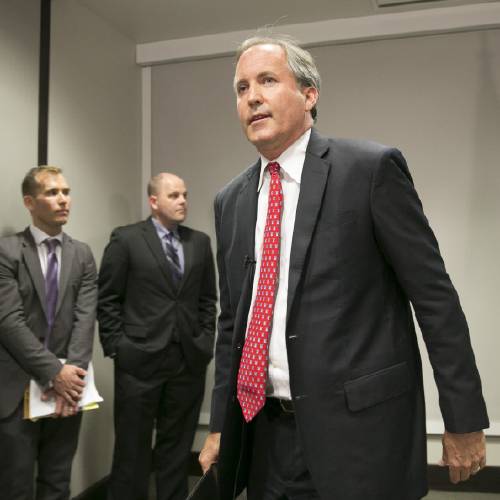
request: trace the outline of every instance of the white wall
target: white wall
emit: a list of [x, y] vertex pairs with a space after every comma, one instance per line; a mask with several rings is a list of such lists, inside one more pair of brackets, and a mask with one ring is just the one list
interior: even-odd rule
[[[53, 0], [49, 133], [49, 163], [61, 166], [73, 190], [73, 208], [67, 230], [75, 238], [89, 242], [98, 262], [113, 226], [129, 223], [140, 217], [140, 73], [135, 63], [135, 45], [73, 0]], [[40, 3], [36, 1], [5, 0], [0, 3], [0, 59], [2, 63], [0, 74], [0, 164], [2, 179], [0, 186], [0, 233], [6, 234], [22, 229], [31, 221], [22, 203], [20, 184], [26, 171], [37, 164], [38, 78]], [[85, 415], [78, 450], [73, 469], [72, 494], [77, 494], [109, 473], [113, 440], [112, 410], [113, 396], [112, 363], [103, 360], [100, 347], [96, 341], [94, 355], [98, 386], [105, 399], [100, 410]]]
[[[498, 231], [500, 179], [497, 166], [500, 155], [500, 32], [492, 31], [362, 43], [313, 49], [325, 82], [320, 105], [319, 129], [329, 135], [367, 137], [399, 146], [406, 154], [426, 211], [438, 236], [449, 271], [460, 294], [469, 322], [492, 421], [500, 422], [500, 395], [496, 389], [498, 341], [495, 318], [499, 272], [500, 236]], [[73, 189], [73, 209], [67, 232], [90, 244], [98, 263], [112, 227], [140, 219], [141, 204], [139, 79], [134, 44], [74, 0], [53, 0], [49, 143], [49, 162], [62, 167]], [[245, 141], [237, 123], [231, 86], [233, 70], [231, 57], [153, 67], [153, 172], [170, 168], [186, 178], [190, 192], [191, 210], [188, 223], [213, 235], [211, 206], [214, 193], [256, 156], [252, 146]], [[0, 185], [0, 233], [22, 229], [30, 221], [21, 201], [19, 185], [25, 172], [37, 162], [39, 3], [5, 0], [0, 3], [0, 115], [0, 167], [3, 181]], [[105, 401], [100, 410], [85, 416], [74, 468], [72, 490], [75, 495], [109, 473], [113, 439], [112, 412], [112, 363], [103, 359], [98, 342], [95, 347], [96, 377]], [[429, 419], [438, 419], [435, 390], [426, 368]], [[490, 464], [500, 465], [500, 443], [490, 438]], [[429, 440], [431, 461], [436, 463], [440, 447], [433, 437]], [[201, 434], [194, 448], [201, 445]]]
[[[498, 299], [500, 236], [498, 229], [500, 217], [500, 174], [498, 168], [500, 150], [500, 29], [361, 42], [312, 48], [323, 79], [319, 111], [318, 129], [326, 135], [366, 138], [400, 147], [407, 158], [426, 212], [437, 235], [448, 270], [460, 295], [469, 324], [491, 419], [494, 424], [493, 433], [500, 434], [500, 394], [497, 389], [497, 357], [500, 350], [500, 338], [497, 334], [496, 303]], [[212, 201], [216, 191], [256, 158], [254, 148], [246, 142], [239, 128], [231, 85], [234, 68], [231, 56], [164, 64], [152, 67], [152, 173], [171, 168], [186, 179], [190, 193], [190, 214], [187, 223], [213, 235]], [[429, 431], [439, 432], [442, 424], [431, 369], [424, 354]], [[500, 445], [492, 436], [489, 463], [500, 465]], [[434, 440], [430, 439], [430, 462], [438, 461]], [[204, 419], [209, 409], [208, 397], [203, 405]]]
[[0, 78], [0, 171], [2, 178], [0, 185], [0, 234], [7, 234], [22, 229], [27, 225], [29, 218], [22, 202], [20, 186], [23, 177], [27, 170], [36, 165], [37, 159], [38, 95], [38, 71], [40, 11], [38, 2], [21, 2], [14, 0], [0, 1], [0, 59], [1, 63]]
[[[72, 188], [73, 208], [67, 231], [73, 236], [90, 244], [98, 264], [112, 228], [138, 220], [140, 215], [140, 73], [135, 63], [135, 45], [74, 0], [52, 0], [52, 36], [49, 131], [49, 163], [62, 167]], [[94, 350], [94, 359], [98, 388], [105, 400], [100, 409], [84, 416], [78, 451], [73, 467], [72, 494], [77, 494], [109, 473], [113, 441], [112, 407], [113, 403], [113, 369], [111, 361], [103, 359], [100, 346], [96, 338]]]

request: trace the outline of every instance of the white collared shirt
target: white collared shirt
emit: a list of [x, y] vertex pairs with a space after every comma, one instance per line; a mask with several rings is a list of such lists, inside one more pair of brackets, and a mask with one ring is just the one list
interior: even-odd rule
[[28, 227], [33, 237], [37, 247], [38, 256], [40, 261], [43, 276], [45, 277], [46, 275], [48, 263], [48, 251], [47, 247], [43, 242], [47, 239], [55, 239], [59, 240], [60, 244], [56, 248], [56, 256], [58, 263], [58, 281], [60, 278], [62, 247], [63, 231], [61, 231], [58, 235], [54, 236], [50, 236], [32, 224]]
[[[294, 143], [275, 160], [281, 166], [281, 179], [283, 195], [283, 208], [281, 222], [281, 233], [279, 275], [278, 288], [276, 294], [269, 348], [268, 395], [284, 399], [291, 399], [288, 362], [286, 346], [286, 329], [288, 280], [291, 248], [295, 222], [296, 211], [300, 190], [300, 184], [307, 146], [309, 141], [311, 130], [309, 129]], [[266, 220], [270, 182], [270, 175], [266, 167], [269, 161], [261, 155], [261, 168], [258, 188], [259, 194], [258, 199], [257, 220], [255, 230], [255, 245], [256, 269], [253, 284], [252, 300], [250, 310], [252, 311], [256, 295], [261, 262], [264, 229]], [[251, 312], [248, 317], [247, 328], [251, 316]]]

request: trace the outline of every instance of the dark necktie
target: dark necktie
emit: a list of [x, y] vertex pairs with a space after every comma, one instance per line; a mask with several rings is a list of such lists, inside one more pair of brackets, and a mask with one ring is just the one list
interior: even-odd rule
[[262, 254], [256, 295], [247, 332], [238, 374], [237, 385], [237, 396], [241, 406], [243, 415], [247, 422], [253, 419], [265, 404], [268, 361], [269, 339], [279, 275], [280, 232], [283, 197], [280, 176], [280, 167], [278, 163], [272, 162], [267, 165], [271, 176], [268, 204], [262, 249]]
[[58, 262], [56, 253], [56, 249], [60, 242], [56, 239], [47, 239], [43, 241], [47, 248], [47, 267], [45, 277], [46, 307], [48, 324], [48, 332], [45, 340], [45, 344], [48, 345], [50, 335], [54, 324], [58, 294]]
[[173, 244], [173, 238], [174, 236], [172, 231], [164, 236], [165, 244], [165, 250], [167, 258], [170, 264], [172, 277], [174, 282], [177, 287], [182, 279], [183, 274], [177, 250]]

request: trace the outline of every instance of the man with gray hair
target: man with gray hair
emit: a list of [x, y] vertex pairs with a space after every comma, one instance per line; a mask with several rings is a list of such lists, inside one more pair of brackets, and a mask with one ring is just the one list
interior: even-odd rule
[[[152, 178], [147, 188], [152, 216], [144, 221], [115, 229], [105, 250], [99, 276], [98, 316], [100, 337], [105, 355], [113, 358], [115, 366], [115, 447], [109, 486], [110, 497], [115, 500], [143, 500], [147, 498], [150, 473], [155, 472], [158, 500], [184, 500], [187, 495], [188, 461], [202, 401], [207, 363], [212, 359], [216, 308], [215, 271], [209, 236], [182, 225], [187, 215], [187, 190], [183, 179], [169, 173], [161, 173]], [[154, 428], [156, 432], [153, 454], [151, 448]]]
[[369, 142], [323, 138], [313, 127], [321, 82], [312, 56], [287, 37], [247, 39], [238, 51], [234, 83], [238, 114], [244, 133], [260, 154], [260, 160], [231, 182], [216, 197], [215, 210], [221, 302], [216, 353], [216, 368], [209, 436], [199, 457], [204, 471], [217, 460], [220, 500], [231, 500], [247, 485], [248, 500], [368, 500], [416, 500], [427, 494], [425, 413], [421, 364], [410, 305], [414, 306], [435, 374], [446, 431], [443, 437], [443, 458], [452, 482], [465, 480], [485, 466], [485, 443], [483, 431], [489, 424], [467, 326], [455, 289], [447, 275], [433, 232], [429, 226], [403, 155], [396, 149]]

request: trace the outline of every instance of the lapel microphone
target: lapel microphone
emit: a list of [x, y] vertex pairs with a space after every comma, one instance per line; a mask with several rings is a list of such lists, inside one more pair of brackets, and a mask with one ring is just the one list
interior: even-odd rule
[[256, 260], [252, 259], [247, 255], [245, 255], [244, 260], [244, 265], [246, 269], [250, 264], [256, 264]]

